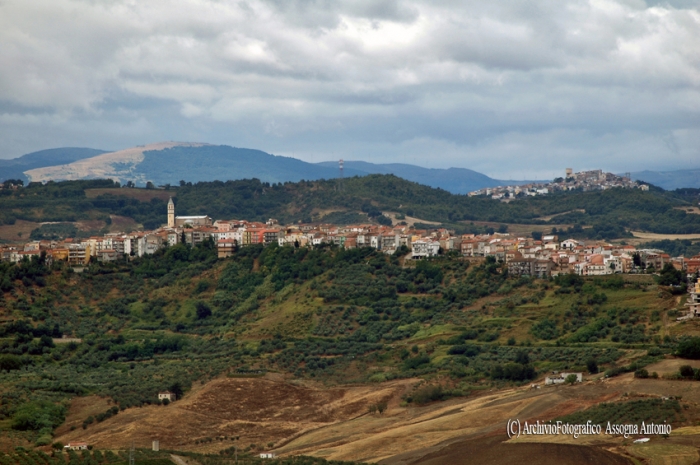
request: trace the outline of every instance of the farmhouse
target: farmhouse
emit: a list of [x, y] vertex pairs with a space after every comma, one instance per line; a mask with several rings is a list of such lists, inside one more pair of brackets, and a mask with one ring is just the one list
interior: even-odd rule
[[64, 446], [64, 449], [69, 450], [77, 451], [78, 450], [87, 450], [88, 448], [88, 444], [84, 442], [76, 442], [74, 443], [70, 443]]
[[176, 399], [176, 394], [169, 391], [165, 391], [163, 392], [159, 392], [158, 395], [158, 399], [162, 401], [162, 400], [166, 399], [171, 402], [175, 401]]
[[558, 373], [552, 375], [545, 378], [545, 385], [560, 384], [564, 383], [566, 379], [569, 375], [576, 375], [576, 382], [582, 382], [582, 373], [572, 373], [562, 372]]

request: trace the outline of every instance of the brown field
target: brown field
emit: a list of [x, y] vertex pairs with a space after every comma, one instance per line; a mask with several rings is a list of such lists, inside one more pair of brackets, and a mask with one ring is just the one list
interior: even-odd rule
[[[24, 242], [28, 241], [32, 230], [40, 227], [43, 223], [20, 220], [16, 220], [15, 225], [0, 225], [0, 240], [11, 242]], [[109, 228], [109, 232], [130, 232], [143, 228], [131, 218], [114, 215], [111, 215], [112, 223]], [[82, 231], [97, 231], [105, 227], [105, 222], [101, 220], [83, 220], [74, 223], [77, 228]]]
[[393, 212], [383, 212], [384, 215], [392, 219], [395, 225], [400, 222], [405, 221], [408, 226], [412, 226], [416, 223], [421, 223], [425, 224], [438, 225], [442, 223], [438, 222], [430, 221], [418, 218], [407, 216], [402, 220], [396, 218], [397, 213]]
[[40, 223], [30, 222], [22, 220], [16, 220], [15, 225], [0, 225], [0, 240], [15, 242], [16, 241], [27, 241], [32, 230], [37, 229], [40, 225]]
[[109, 228], [109, 232], [124, 232], [126, 233], [141, 229], [142, 229], [142, 225], [138, 224], [132, 218], [115, 215], [110, 215], [112, 222]]
[[575, 465], [584, 464], [607, 465], [624, 465], [634, 463], [626, 458], [608, 451], [601, 447], [595, 447], [567, 444], [537, 443], [514, 443], [504, 442], [500, 436], [490, 436], [485, 438], [475, 438], [456, 441], [435, 450], [431, 449], [404, 454], [381, 461], [382, 465], [457, 465], [478, 464], [501, 465], [524, 463], [534, 463], [544, 465]]
[[66, 423], [58, 429], [57, 436], [61, 442], [87, 441], [99, 448], [128, 447], [133, 440], [137, 447], [147, 447], [152, 439], [160, 439], [161, 448], [213, 452], [235, 445], [229, 440], [194, 444], [198, 440], [223, 436], [241, 436], [236, 445], [279, 443], [292, 438], [304, 432], [341, 421], [348, 421], [366, 414], [367, 405], [399, 396], [416, 381], [404, 380], [377, 386], [340, 387], [327, 389], [264, 378], [220, 378], [194, 389], [183, 399], [167, 406], [151, 406], [129, 409], [103, 422], [91, 425], [86, 431], [80, 427], [70, 432], [70, 426], [82, 425], [84, 419], [108, 408], [106, 401], [95, 397], [74, 399]]
[[136, 199], [142, 202], [147, 202], [154, 198], [157, 198], [166, 201], [172, 196], [175, 197], [176, 191], [168, 191], [160, 189], [125, 188], [95, 188], [93, 189], [86, 189], [85, 192], [87, 198], [95, 198], [101, 195], [111, 195]]
[[636, 238], [643, 239], [648, 241], [652, 241], [668, 239], [670, 240], [683, 239], [688, 239], [692, 240], [696, 239], [700, 239], [700, 234], [660, 234], [643, 232], [635, 231], [630, 231]]
[[[600, 464], [654, 463], [674, 464], [697, 463], [700, 434], [700, 383], [665, 379], [636, 379], [629, 373], [608, 380], [595, 375], [574, 386], [550, 386], [534, 389], [527, 386], [480, 393], [420, 407], [402, 405], [402, 397], [420, 381], [413, 379], [387, 382], [382, 384], [326, 387], [309, 383], [284, 380], [282, 375], [269, 374], [262, 378], [218, 378], [203, 385], [196, 385], [183, 399], [169, 405], [128, 409], [105, 421], [82, 429], [82, 420], [110, 408], [109, 400], [93, 397], [74, 398], [66, 422], [57, 431], [56, 441], [86, 441], [98, 448], [122, 448], [134, 442], [137, 447], [147, 447], [152, 439], [159, 439], [162, 448], [214, 453], [235, 445], [242, 448], [252, 443], [281, 455], [311, 455], [328, 459], [378, 462], [389, 465], [483, 463], [494, 464], [523, 463], [523, 457], [531, 457], [528, 463], [559, 464], [595, 463]], [[533, 437], [509, 440], [506, 433], [507, 419], [546, 421], [605, 402], [679, 395], [683, 407], [681, 423], [672, 425], [675, 431], [668, 439], [654, 437], [645, 445], [632, 444], [633, 438], [602, 436], [575, 438], [567, 436]], [[700, 367], [700, 361], [688, 361], [668, 358], [645, 368], [663, 375], [673, 373], [684, 363]], [[381, 401], [388, 402], [388, 410], [381, 415], [368, 413], [367, 406]], [[207, 437], [215, 440], [196, 444]], [[223, 439], [238, 435], [240, 440]]]

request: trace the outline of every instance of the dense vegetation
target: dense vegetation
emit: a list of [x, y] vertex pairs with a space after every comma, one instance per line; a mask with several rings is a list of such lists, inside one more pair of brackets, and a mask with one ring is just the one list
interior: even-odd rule
[[[563, 232], [577, 238], [608, 239], [628, 236], [628, 230], [640, 230], [661, 233], [700, 233], [700, 215], [686, 211], [697, 199], [692, 195], [653, 189], [648, 192], [632, 189], [615, 189], [603, 191], [561, 193], [518, 200], [507, 204], [487, 198], [454, 195], [442, 190], [419, 185], [390, 175], [371, 175], [344, 179], [344, 189], [338, 190], [337, 180], [271, 184], [253, 180], [201, 182], [194, 184], [182, 181], [177, 188], [172, 188], [178, 214], [207, 214], [214, 218], [264, 220], [274, 217], [283, 222], [318, 221], [354, 222], [366, 218], [361, 211], [380, 222], [389, 222], [384, 216], [373, 216], [373, 212], [388, 211], [443, 223], [465, 231], [474, 230], [473, 221], [550, 225], [570, 224]], [[123, 194], [111, 180], [93, 180], [42, 184], [34, 183], [17, 190], [0, 190], [0, 224], [11, 224], [18, 219], [30, 221], [69, 222], [88, 219], [109, 221], [109, 214], [132, 218], [149, 230], [164, 223], [165, 200], [147, 195], [141, 200]], [[112, 192], [88, 198], [85, 191], [93, 188], [115, 188]], [[37, 232], [36, 238], [63, 232], [50, 230]], [[317, 212], [330, 210], [341, 211], [323, 217]], [[697, 246], [683, 243], [683, 250]]]
[[[36, 442], [50, 441], [50, 431], [62, 421], [67, 400], [74, 395], [95, 394], [111, 398], [117, 407], [84, 420], [84, 429], [125, 409], [155, 403], [158, 390], [187, 391], [195, 380], [205, 381], [221, 374], [237, 375], [272, 370], [331, 383], [374, 382], [416, 376], [429, 380], [440, 379], [442, 385], [413, 393], [410, 401], [420, 403], [509, 383], [522, 383], [550, 369], [586, 370], [588, 366], [612, 367], [628, 348], [655, 344], [670, 353], [677, 341], [669, 335], [661, 338], [659, 308], [675, 298], [652, 280], [627, 283], [619, 276], [586, 279], [567, 275], [551, 281], [509, 277], [501, 265], [490, 259], [470, 262], [450, 253], [428, 261], [403, 263], [403, 256], [389, 256], [368, 248], [346, 250], [333, 247], [305, 248], [271, 246], [239, 248], [231, 258], [219, 261], [211, 241], [194, 248], [181, 244], [133, 261], [89, 265], [83, 273], [75, 273], [60, 261], [49, 266], [41, 256], [15, 265], [0, 263], [0, 306], [5, 323], [0, 328], [0, 368], [4, 370], [0, 403], [0, 420], [10, 427], [31, 431]], [[65, 334], [81, 340], [61, 340]]]

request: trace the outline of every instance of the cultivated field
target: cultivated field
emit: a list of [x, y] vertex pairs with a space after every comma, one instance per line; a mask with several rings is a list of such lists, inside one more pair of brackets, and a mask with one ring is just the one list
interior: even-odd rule
[[[391, 399], [401, 395], [417, 381], [403, 380], [376, 386], [341, 387], [328, 389], [266, 378], [228, 378], [224, 377], [196, 387], [183, 399], [166, 406], [150, 406], [128, 409], [101, 423], [94, 424], [83, 430], [80, 426], [87, 417], [109, 408], [106, 400], [95, 397], [74, 399], [67, 420], [57, 431], [58, 440], [65, 442], [86, 441], [98, 448], [127, 448], [133, 441], [137, 447], [148, 447], [153, 439], [159, 439], [162, 448], [206, 452], [216, 452], [234, 445], [243, 448], [251, 444], [266, 446], [287, 441], [305, 432], [341, 421], [350, 421], [356, 417], [365, 415], [369, 404]], [[225, 435], [227, 440], [217, 440]]]
[[[57, 431], [57, 441], [86, 441], [98, 448], [125, 448], [133, 441], [137, 447], [147, 447], [152, 439], [159, 439], [162, 448], [214, 453], [233, 446], [244, 448], [254, 444], [260, 449], [272, 449], [279, 455], [311, 455], [333, 460], [353, 460], [384, 463], [388, 465], [474, 463], [504, 464], [517, 462], [524, 457], [537, 458], [537, 463], [576, 464], [580, 463], [617, 464], [634, 463], [626, 457], [637, 457], [637, 463], [695, 464], [700, 440], [700, 428], [684, 428], [667, 439], [655, 437], [643, 447], [631, 443], [633, 439], [606, 436], [582, 438], [561, 436], [508, 440], [506, 426], [507, 419], [549, 420], [605, 402], [673, 396], [682, 397], [684, 423], [694, 425], [700, 418], [700, 383], [662, 379], [637, 379], [627, 374], [610, 379], [594, 376], [580, 385], [510, 388], [418, 407], [404, 407], [400, 398], [412, 390], [419, 380], [402, 380], [373, 385], [326, 388], [308, 383], [293, 382], [269, 375], [264, 378], [217, 378], [204, 385], [198, 385], [181, 400], [169, 405], [128, 409], [101, 423], [91, 425], [84, 431], [80, 426], [83, 420], [110, 407], [108, 401], [93, 396], [74, 399], [66, 422]], [[686, 361], [667, 359], [646, 368], [662, 375], [675, 372]], [[387, 401], [388, 409], [382, 414], [368, 412], [368, 405]]]
[[700, 239], [700, 234], [661, 234], [651, 233], [636, 231], [630, 231], [634, 237], [642, 239], [649, 241], [664, 240], [664, 239], [673, 240], [680, 239], [678, 240], [687, 239], [693, 240], [696, 239]]
[[0, 225], [0, 240], [12, 242], [19, 241], [28, 242], [31, 231], [39, 227], [41, 223], [30, 222], [22, 220], [16, 220], [14, 225]]

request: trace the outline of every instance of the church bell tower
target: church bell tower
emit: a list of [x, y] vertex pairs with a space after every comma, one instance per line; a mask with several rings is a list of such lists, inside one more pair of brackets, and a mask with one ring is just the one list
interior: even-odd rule
[[167, 224], [169, 228], [174, 228], [175, 226], [175, 207], [171, 196], [167, 205]]

